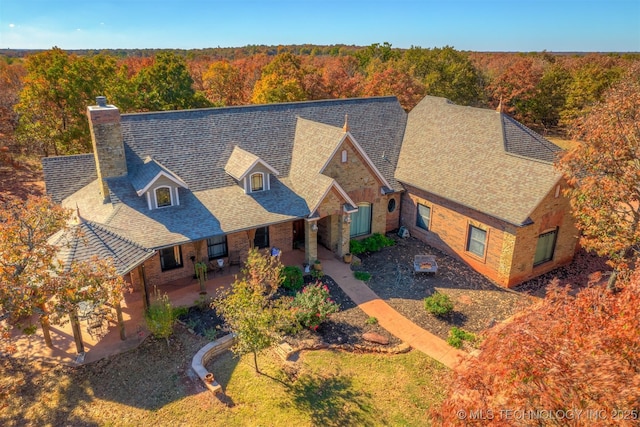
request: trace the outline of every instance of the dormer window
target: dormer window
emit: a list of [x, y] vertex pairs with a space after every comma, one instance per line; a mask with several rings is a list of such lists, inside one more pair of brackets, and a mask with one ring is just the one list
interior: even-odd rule
[[171, 188], [169, 187], [160, 187], [155, 190], [156, 200], [156, 208], [171, 206], [172, 205]]
[[251, 175], [250, 180], [250, 188], [251, 192], [263, 191], [264, 189], [264, 177], [263, 173], [255, 173]]

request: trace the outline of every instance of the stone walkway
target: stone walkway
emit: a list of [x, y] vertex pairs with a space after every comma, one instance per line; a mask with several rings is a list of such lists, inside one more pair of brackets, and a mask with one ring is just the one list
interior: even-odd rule
[[417, 350], [422, 352], [452, 369], [458, 366], [467, 353], [452, 347], [440, 338], [418, 326], [400, 314], [379, 297], [363, 282], [355, 278], [349, 265], [335, 258], [333, 254], [327, 251], [320, 251], [319, 256], [322, 261], [324, 272], [333, 278], [348, 296], [367, 314], [376, 318], [382, 327]]

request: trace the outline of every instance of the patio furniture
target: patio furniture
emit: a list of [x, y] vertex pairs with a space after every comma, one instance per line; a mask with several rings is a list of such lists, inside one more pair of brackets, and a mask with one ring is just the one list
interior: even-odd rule
[[228, 263], [230, 267], [234, 265], [241, 266], [240, 253], [239, 251], [230, 251], [229, 254], [229, 258]]
[[430, 273], [434, 274], [437, 272], [438, 266], [434, 255], [415, 255], [413, 265], [414, 270], [414, 274], [417, 273]]
[[217, 273], [221, 273], [222, 275], [225, 265], [223, 257], [218, 259], [212, 260], [209, 263], [211, 271], [215, 274]]

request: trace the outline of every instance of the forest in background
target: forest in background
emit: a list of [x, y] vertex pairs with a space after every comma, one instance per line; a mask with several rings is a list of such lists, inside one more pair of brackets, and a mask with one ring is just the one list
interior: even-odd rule
[[405, 110], [409, 111], [426, 95], [446, 97], [458, 105], [498, 108], [528, 126], [546, 136], [569, 136], [574, 123], [600, 101], [608, 87], [630, 78], [640, 62], [640, 55], [633, 53], [503, 53], [458, 51], [452, 47], [399, 49], [386, 42], [363, 47], [340, 45], [257, 46], [187, 50], [154, 49], [65, 51], [56, 47], [45, 51], [0, 50], [0, 145], [15, 153], [36, 157], [90, 152], [91, 146], [85, 107], [95, 104], [95, 96], [103, 95], [124, 113], [373, 96], [395, 95]]

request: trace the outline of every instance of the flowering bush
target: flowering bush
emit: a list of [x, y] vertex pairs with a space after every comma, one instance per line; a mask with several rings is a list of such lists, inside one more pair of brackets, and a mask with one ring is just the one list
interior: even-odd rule
[[316, 330], [322, 322], [323, 322], [333, 313], [337, 312], [339, 308], [338, 304], [331, 299], [328, 287], [320, 282], [316, 282], [315, 284], [311, 284], [303, 288], [301, 292], [297, 293], [292, 302], [291, 306], [297, 321], [301, 327]]

